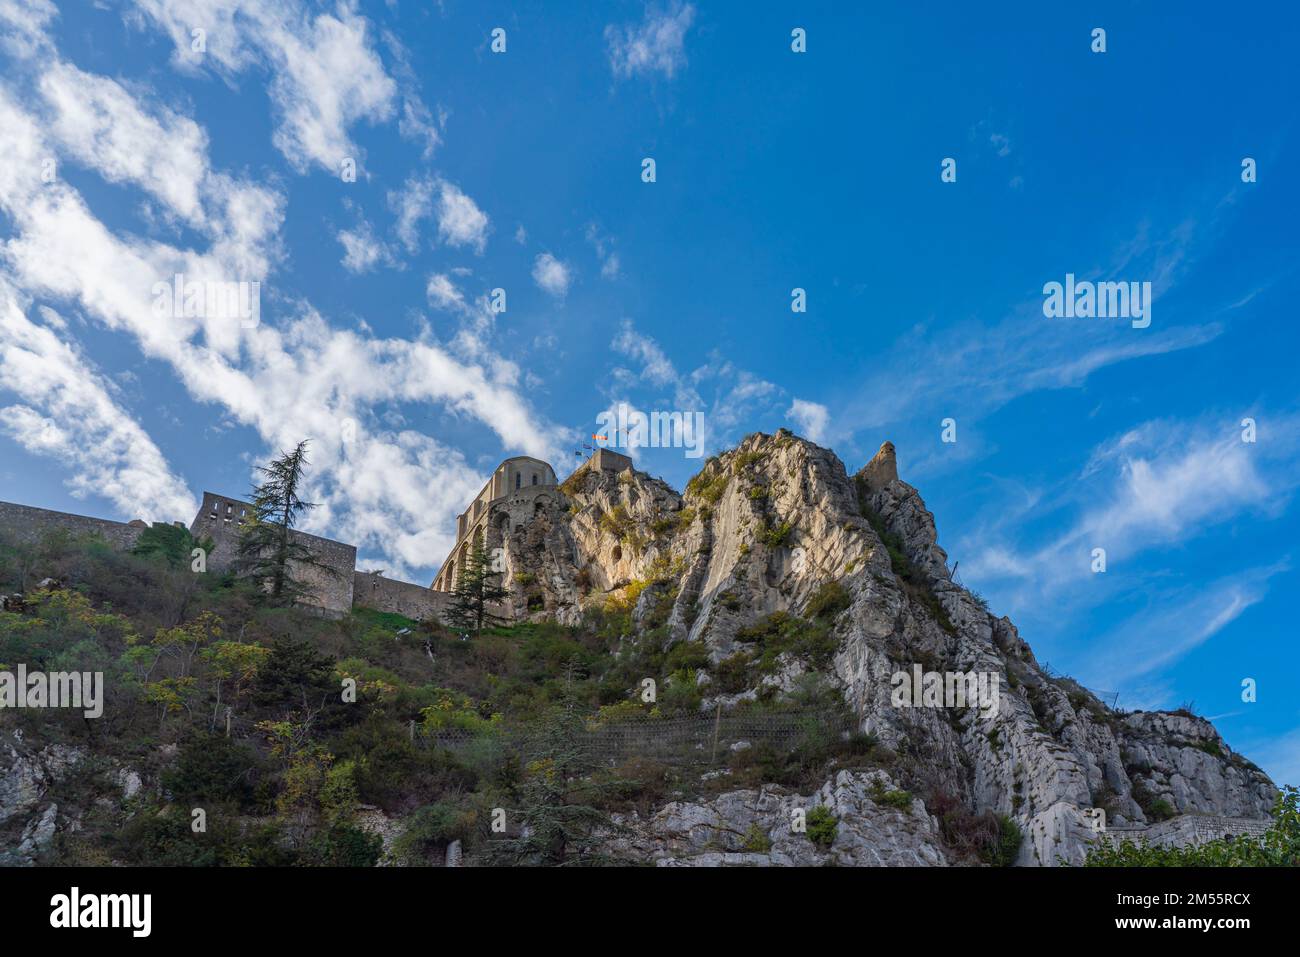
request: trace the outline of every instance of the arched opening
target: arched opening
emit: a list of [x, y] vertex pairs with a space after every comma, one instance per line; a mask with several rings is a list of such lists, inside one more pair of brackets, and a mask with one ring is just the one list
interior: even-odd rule
[[615, 544], [612, 555], [613, 560], [617, 562], [622, 560], [622, 551], [621, 546]]
[[536, 473], [532, 473], [532, 485], [537, 486], [539, 483], [539, 475]]
[[522, 474], [517, 472], [515, 475], [515, 489], [518, 490], [521, 488]]

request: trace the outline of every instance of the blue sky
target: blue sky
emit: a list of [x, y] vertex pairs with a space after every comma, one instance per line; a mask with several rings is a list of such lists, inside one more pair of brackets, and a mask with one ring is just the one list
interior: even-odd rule
[[[1199, 4], [996, 5], [886, 5], [664, 4], [330, 3], [174, 0], [61, 4], [0, 0], [0, 243], [0, 498], [102, 516], [189, 520], [202, 490], [243, 493], [256, 463], [305, 436], [313, 440], [315, 530], [359, 544], [364, 564], [427, 582], [450, 544], [454, 516], [504, 455], [547, 456], [563, 475], [609, 406], [704, 413], [706, 454], [783, 425], [837, 451], [851, 472], [892, 439], [904, 478], [922, 491], [961, 579], [1014, 619], [1041, 659], [1134, 708], [1194, 704], [1239, 748], [1281, 779], [1300, 782], [1300, 647], [1295, 640], [1300, 422], [1296, 321], [1297, 12], [1288, 4], [1262, 4], [1235, 18]], [[1044, 317], [1043, 285], [1078, 278], [1153, 284], [1152, 323]], [[260, 317], [158, 315], [155, 284], [179, 273], [191, 280], [260, 282]], [[680, 487], [701, 463], [678, 448], [637, 448], [638, 465]], [[1258, 681], [1258, 701], [1241, 701], [1242, 679]], [[791, 51], [793, 28], [806, 30], [807, 52]], [[806, 290], [807, 312], [791, 311], [793, 288]], [[1106, 548], [1106, 573], [1090, 571], [1096, 547]], [[943, 159], [956, 160], [956, 182], [941, 182]], [[1106, 29], [1106, 52], [1091, 52], [1095, 27]], [[1241, 181], [1245, 157], [1256, 160], [1257, 182]], [[956, 442], [941, 441], [943, 419], [956, 420]], [[1245, 417], [1257, 422], [1257, 441], [1241, 441]], [[490, 310], [491, 290], [505, 290], [505, 312]], [[656, 160], [656, 182], [641, 181], [645, 157]], [[491, 50], [493, 28], [505, 30], [505, 52]]]

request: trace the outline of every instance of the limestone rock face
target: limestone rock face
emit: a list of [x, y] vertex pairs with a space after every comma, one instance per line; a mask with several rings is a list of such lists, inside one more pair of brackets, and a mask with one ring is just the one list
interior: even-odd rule
[[[1087, 813], [1099, 807], [1113, 824], [1145, 824], [1171, 813], [1213, 814], [1241, 818], [1267, 818], [1276, 789], [1263, 773], [1227, 748], [1208, 721], [1176, 714], [1117, 713], [1076, 682], [1046, 674], [1010, 620], [992, 616], [981, 601], [952, 580], [933, 517], [916, 489], [899, 479], [894, 448], [889, 442], [853, 477], [833, 453], [782, 430], [774, 436], [757, 433], [706, 463], [682, 494], [641, 472], [582, 469], [558, 488], [554, 506], [538, 506], [536, 522], [509, 531], [505, 549], [519, 608], [574, 623], [587, 606], [634, 602], [633, 630], [667, 646], [684, 641], [702, 641], [715, 665], [743, 648], [736, 635], [776, 612], [811, 618], [810, 602], [833, 582], [843, 596], [829, 622], [837, 650], [822, 675], [840, 690], [864, 730], [897, 755], [906, 790], [1011, 817], [1025, 834], [1018, 862], [1032, 866], [1081, 861], [1093, 836]], [[900, 707], [893, 704], [894, 677], [919, 665], [927, 672], [984, 674], [998, 688], [991, 707]], [[705, 850], [689, 843], [690, 815], [734, 817], [745, 798], [664, 809], [662, 859], [758, 864], [737, 849]], [[706, 699], [706, 707], [753, 697], [767, 684], [788, 692], [809, 664], [783, 653], [779, 669], [746, 692]], [[767, 790], [752, 801], [776, 800]]]
[[[617, 819], [631, 834], [610, 843], [611, 851], [664, 866], [945, 866], [948, 862], [935, 826], [919, 799], [905, 810], [878, 804], [871, 794], [896, 789], [886, 773], [842, 771], [811, 795], [803, 796], [777, 786], [727, 792], [707, 801], [670, 803], [645, 821], [634, 815]], [[814, 843], [802, 826], [812, 808], [825, 807], [837, 818], [834, 839], [826, 847]]]
[[20, 735], [0, 736], [0, 866], [31, 866], [54, 837], [59, 817], [59, 805], [47, 799], [50, 788], [73, 769], [85, 754], [78, 749], [52, 744], [35, 753], [25, 746]]
[[[57, 833], [77, 831], [82, 825], [82, 818], [92, 801], [119, 808], [139, 794], [143, 786], [141, 775], [129, 767], [88, 762], [89, 752], [83, 748], [54, 743], [36, 747], [24, 740], [22, 732], [16, 730], [11, 733], [0, 732], [0, 866], [33, 866], [50, 847]], [[68, 788], [68, 781], [76, 781], [76, 788]], [[56, 793], [64, 795], [56, 802], [53, 798]]]

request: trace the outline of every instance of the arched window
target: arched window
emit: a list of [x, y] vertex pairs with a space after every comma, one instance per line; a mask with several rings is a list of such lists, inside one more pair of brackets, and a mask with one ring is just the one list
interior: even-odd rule
[[521, 473], [515, 473], [515, 488], [516, 490], [520, 489], [522, 477]]
[[532, 473], [532, 485], [537, 486], [539, 483], [539, 477], [537, 473]]

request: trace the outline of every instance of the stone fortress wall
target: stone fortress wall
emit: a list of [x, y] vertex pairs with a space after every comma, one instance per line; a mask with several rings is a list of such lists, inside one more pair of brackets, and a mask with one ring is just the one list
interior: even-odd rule
[[497, 468], [464, 512], [458, 516], [456, 543], [431, 584], [432, 589], [439, 592], [450, 592], [454, 587], [459, 569], [463, 568], [474, 541], [483, 544], [491, 510], [507, 497], [512, 496], [522, 502], [547, 489], [553, 490], [558, 484], [553, 468], [545, 461], [527, 456], [507, 458]]
[[[331, 571], [299, 567], [293, 571], [309, 589], [309, 602], [329, 617], [341, 617], [354, 607], [365, 607], [418, 619], [439, 615], [446, 603], [446, 596], [436, 595], [425, 587], [384, 577], [381, 573], [356, 570], [356, 546], [294, 530], [291, 535], [308, 546]], [[126, 523], [0, 501], [0, 533], [20, 543], [36, 544], [52, 532], [65, 531], [73, 535], [98, 535], [115, 548], [125, 551], [132, 548], [149, 523], [139, 519]], [[207, 567], [214, 572], [225, 572], [235, 560], [239, 531], [251, 508], [247, 502], [205, 491], [201, 508], [188, 527], [195, 538], [211, 538], [214, 544], [207, 558]], [[172, 523], [185, 528], [185, 522]]]
[[1126, 840], [1162, 847], [1174, 847], [1203, 844], [1209, 841], [1227, 837], [1246, 836], [1257, 839], [1262, 838], [1272, 824], [1271, 819], [1254, 819], [1207, 815], [1184, 814], [1147, 826], [1109, 827], [1102, 833], [1117, 844]]
[[150, 526], [140, 518], [127, 523], [95, 518], [14, 503], [0, 502], [0, 529], [19, 542], [35, 544], [52, 532], [63, 530], [75, 535], [98, 534], [117, 548], [127, 549], [133, 546], [141, 532]]
[[[308, 602], [331, 617], [340, 617], [356, 606], [421, 619], [439, 617], [449, 602], [452, 589], [474, 542], [499, 542], [505, 532], [522, 529], [546, 508], [563, 504], [555, 472], [548, 462], [527, 456], [504, 459], [457, 521], [457, 540], [430, 587], [387, 578], [380, 572], [356, 568], [356, 546], [294, 530], [293, 539], [307, 545], [325, 569], [297, 566], [291, 571], [308, 589]], [[98, 535], [118, 549], [130, 549], [149, 524], [139, 519], [125, 523], [0, 501], [0, 531], [21, 542], [36, 543], [55, 530]], [[253, 507], [241, 500], [205, 490], [200, 508], [188, 527], [194, 538], [213, 540], [206, 567], [215, 572], [226, 572], [235, 561], [240, 532]], [[634, 465], [628, 456], [600, 448], [573, 473], [589, 468], [621, 471]]]
[[352, 600], [355, 606], [371, 608], [380, 611], [396, 613], [417, 620], [440, 618], [447, 605], [449, 596], [420, 585], [384, 577], [381, 572], [356, 570], [353, 577]]
[[[354, 606], [353, 594], [356, 559], [355, 546], [294, 530], [290, 533], [294, 540], [308, 546], [317, 560], [325, 565], [325, 569], [291, 563], [291, 574], [308, 589], [313, 604], [331, 614], [341, 616]], [[228, 570], [236, 559], [238, 543], [242, 528], [251, 514], [252, 506], [240, 500], [205, 491], [202, 504], [190, 527], [191, 534], [197, 539], [211, 538], [214, 543], [207, 560], [209, 570], [220, 572]]]

